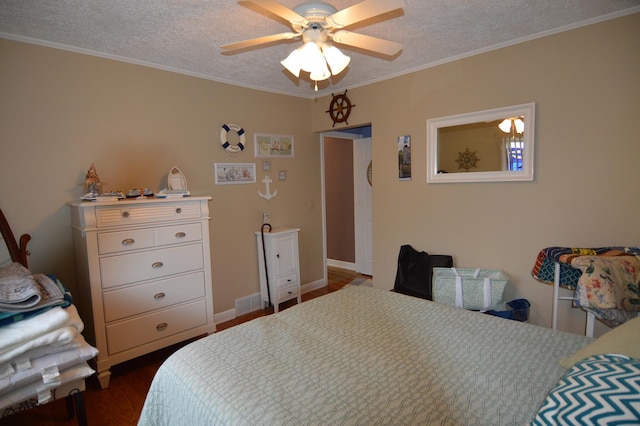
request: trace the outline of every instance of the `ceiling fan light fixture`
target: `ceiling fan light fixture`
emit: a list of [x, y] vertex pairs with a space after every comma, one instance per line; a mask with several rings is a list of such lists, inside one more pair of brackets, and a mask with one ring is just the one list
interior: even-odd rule
[[315, 42], [308, 42], [303, 45], [300, 51], [301, 55], [301, 69], [307, 72], [312, 72], [326, 66], [325, 60], [320, 48]]
[[292, 74], [296, 77], [299, 78], [300, 73], [302, 64], [302, 56], [299, 50], [300, 49], [296, 49], [290, 53], [288, 57], [280, 63]]
[[333, 75], [337, 75], [343, 71], [347, 67], [350, 62], [350, 58], [342, 53], [339, 49], [334, 46], [325, 44], [322, 49], [324, 54], [324, 57], [330, 68]]

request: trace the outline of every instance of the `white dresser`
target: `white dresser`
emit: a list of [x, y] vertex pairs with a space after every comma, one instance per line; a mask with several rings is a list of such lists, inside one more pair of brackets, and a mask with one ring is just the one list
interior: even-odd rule
[[70, 203], [77, 266], [78, 294], [74, 301], [85, 324], [85, 337], [98, 348], [97, 373], [101, 388], [108, 388], [111, 366], [190, 338], [215, 332], [211, 278], [209, 232], [209, 197], [188, 197], [176, 199], [141, 199], [100, 202], [77, 201]]
[[[274, 312], [279, 312], [279, 303], [295, 298], [299, 304], [301, 302], [300, 285], [300, 275], [298, 247], [298, 228], [277, 228], [269, 232], [264, 231], [264, 252], [263, 247], [262, 235], [260, 231], [256, 232], [257, 239], [261, 298], [265, 305], [269, 303], [269, 295], [274, 307]], [[265, 252], [266, 254], [266, 274], [265, 271]], [[269, 292], [267, 289], [267, 277]]]

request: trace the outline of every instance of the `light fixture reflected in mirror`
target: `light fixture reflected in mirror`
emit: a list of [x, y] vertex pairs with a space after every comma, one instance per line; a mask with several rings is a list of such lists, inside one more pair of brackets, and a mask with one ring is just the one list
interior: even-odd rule
[[505, 119], [497, 126], [505, 133], [512, 133], [515, 137], [515, 133], [522, 134], [524, 131], [524, 117], [513, 117]]
[[343, 71], [348, 65], [350, 61], [349, 57], [343, 54], [340, 50], [326, 42], [327, 38], [325, 30], [316, 26], [312, 26], [303, 33], [303, 46], [294, 50], [286, 59], [280, 62], [284, 67], [295, 76], [299, 77], [301, 70], [310, 73], [310, 79], [316, 82], [315, 89], [317, 92], [317, 81], [327, 80], [331, 75], [336, 75]]

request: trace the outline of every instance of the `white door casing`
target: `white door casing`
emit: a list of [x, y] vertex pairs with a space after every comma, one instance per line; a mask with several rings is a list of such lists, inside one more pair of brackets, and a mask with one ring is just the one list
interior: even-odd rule
[[373, 240], [372, 205], [372, 181], [370, 185], [368, 177], [368, 169], [371, 162], [372, 138], [363, 138], [354, 140], [354, 201], [355, 245], [356, 271], [363, 274], [369, 275], [373, 275]]

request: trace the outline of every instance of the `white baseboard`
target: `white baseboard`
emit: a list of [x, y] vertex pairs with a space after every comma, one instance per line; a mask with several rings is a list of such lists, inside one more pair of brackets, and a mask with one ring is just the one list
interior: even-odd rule
[[356, 270], [355, 263], [348, 262], [332, 259], [327, 259], [327, 265], [332, 267], [336, 267], [340, 268], [354, 271]]
[[214, 314], [214, 322], [217, 324], [232, 320], [236, 318], [235, 309], [231, 309], [217, 314]]
[[[235, 300], [235, 304], [236, 308], [225, 311], [214, 315], [214, 321], [216, 324], [228, 321], [234, 319], [238, 316], [246, 314], [263, 308], [260, 297], [260, 293], [255, 293]], [[313, 282], [301, 285], [301, 295], [327, 286], [327, 282], [324, 278]]]
[[301, 294], [303, 294], [322, 288], [327, 286], [327, 282], [325, 279], [321, 279], [310, 283], [305, 284], [301, 286]]

